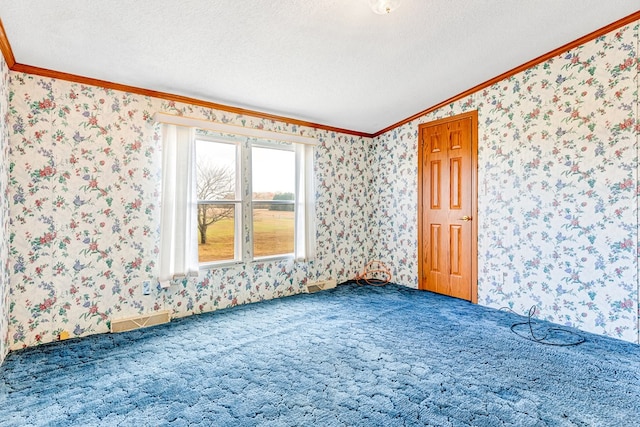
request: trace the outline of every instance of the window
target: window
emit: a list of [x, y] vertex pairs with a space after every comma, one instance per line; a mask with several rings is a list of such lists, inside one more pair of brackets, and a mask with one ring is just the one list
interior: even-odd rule
[[216, 141], [205, 137], [196, 133], [196, 181], [197, 195], [198, 259], [200, 263], [204, 263], [224, 261], [236, 261], [240, 259], [240, 244], [241, 202], [239, 173], [241, 169], [239, 163], [239, 148], [237, 143]]
[[295, 232], [295, 154], [291, 146], [284, 148], [268, 148], [254, 145], [251, 152], [252, 166], [252, 210], [253, 252], [254, 257], [274, 256], [294, 253]]
[[306, 135], [267, 130], [162, 113], [155, 113], [154, 118], [162, 145], [158, 269], [158, 282], [165, 289], [177, 281], [198, 276], [202, 266], [234, 262], [248, 262], [258, 259], [289, 257], [298, 260], [312, 260], [315, 255], [315, 194], [313, 186], [313, 163], [316, 138]]
[[269, 258], [294, 257], [301, 259], [309, 255], [309, 234], [316, 231], [309, 224], [313, 193], [307, 184], [311, 184], [312, 160], [312, 147], [300, 144], [234, 136], [224, 136], [203, 130], [197, 130], [195, 134], [196, 162], [198, 248], [198, 257], [200, 264], [209, 264], [258, 260]]

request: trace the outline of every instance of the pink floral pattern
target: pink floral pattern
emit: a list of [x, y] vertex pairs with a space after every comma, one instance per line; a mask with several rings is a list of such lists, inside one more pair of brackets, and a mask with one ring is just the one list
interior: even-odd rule
[[[392, 268], [395, 283], [417, 287], [417, 157], [417, 124], [475, 109], [479, 111], [479, 304], [495, 307], [507, 306], [522, 313], [535, 303], [545, 319], [638, 343], [638, 135], [638, 24], [615, 31], [372, 140], [88, 86], [8, 71], [5, 62], [0, 63], [0, 190], [5, 195], [0, 211], [0, 226], [5, 230], [0, 241], [0, 359], [8, 350], [56, 340], [60, 332], [69, 331], [72, 337], [107, 332], [111, 319], [169, 308], [178, 317], [302, 292], [306, 280], [333, 277], [340, 282], [354, 277], [370, 259], [380, 259]], [[307, 263], [288, 261], [257, 263], [202, 271], [198, 278], [164, 290], [156, 286], [158, 244], [159, 141], [152, 117], [158, 111], [259, 128], [314, 135], [321, 141], [316, 153], [317, 259]], [[151, 295], [144, 295], [145, 283], [151, 284]]]
[[2, 196], [0, 200], [0, 240], [0, 362], [1, 364], [9, 349], [8, 335], [9, 331], [9, 320], [8, 316], [10, 300], [9, 299], [9, 249], [8, 245], [9, 225], [9, 201], [8, 197], [9, 189], [8, 185], [9, 165], [9, 129], [8, 125], [9, 119], [9, 70], [4, 58], [0, 58], [0, 193]]
[[[249, 117], [237, 116], [208, 109], [94, 87], [11, 72], [10, 158], [13, 166], [10, 173], [11, 231], [11, 293], [9, 345], [13, 349], [56, 340], [61, 331], [69, 331], [72, 337], [108, 331], [110, 319], [169, 308], [177, 317], [302, 292], [308, 279], [335, 277], [339, 282], [352, 278], [364, 264], [366, 181], [358, 169], [364, 164], [366, 140]], [[288, 261], [253, 264], [203, 271], [198, 279], [165, 290], [157, 289], [158, 211], [160, 164], [158, 133], [151, 117], [159, 111], [268, 129], [304, 134], [314, 132], [321, 143], [316, 152], [318, 236], [318, 260], [308, 263]], [[145, 283], [152, 285], [151, 295], [143, 295]]]
[[472, 110], [479, 110], [479, 183], [478, 200], [479, 303], [496, 308], [505, 306], [524, 314], [535, 303], [540, 316], [551, 321], [634, 342], [640, 342], [638, 326], [639, 294], [638, 261], [638, 135], [640, 131], [638, 91], [640, 64], [638, 57], [638, 22], [615, 31], [374, 139], [369, 151], [369, 166], [373, 171], [370, 225], [374, 237], [371, 248], [375, 256], [392, 266], [397, 282], [417, 288], [417, 158], [417, 124]]

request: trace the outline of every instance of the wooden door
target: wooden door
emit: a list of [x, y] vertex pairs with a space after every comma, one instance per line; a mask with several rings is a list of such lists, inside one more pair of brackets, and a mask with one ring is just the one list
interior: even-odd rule
[[476, 224], [477, 202], [477, 111], [424, 124], [419, 127], [419, 166], [418, 170], [419, 196], [419, 274], [420, 288], [477, 303], [477, 228]]

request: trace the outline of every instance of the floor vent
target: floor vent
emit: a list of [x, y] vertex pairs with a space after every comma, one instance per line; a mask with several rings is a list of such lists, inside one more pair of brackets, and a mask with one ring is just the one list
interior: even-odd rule
[[110, 331], [113, 333], [123, 332], [146, 327], [167, 323], [171, 320], [170, 316], [171, 312], [167, 310], [160, 311], [145, 315], [141, 315], [117, 319], [111, 321]]
[[334, 279], [326, 279], [328, 280], [310, 281], [306, 283], [306, 289], [308, 293], [313, 293], [324, 290], [335, 288], [338, 282]]

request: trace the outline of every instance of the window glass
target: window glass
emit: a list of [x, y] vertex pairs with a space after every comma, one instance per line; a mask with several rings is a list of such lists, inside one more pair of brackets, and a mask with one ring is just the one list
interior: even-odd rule
[[201, 140], [196, 140], [196, 149], [197, 181], [198, 200], [215, 200], [234, 200], [236, 197], [236, 180], [237, 182], [236, 154], [237, 146], [233, 144], [224, 143]]
[[254, 200], [272, 200], [274, 195], [287, 193], [293, 194], [295, 190], [295, 152], [287, 150], [258, 147], [252, 147], [252, 178], [253, 196]]
[[253, 209], [252, 213], [253, 225], [253, 249], [254, 257], [263, 257], [290, 254], [294, 252], [294, 233], [295, 225], [294, 210], [295, 188], [295, 152], [287, 150], [258, 147], [252, 147], [252, 169]]
[[[199, 262], [203, 263], [230, 260], [236, 259], [235, 236], [236, 225], [235, 222], [235, 205], [199, 204], [198, 211], [198, 224], [199, 229], [198, 236], [199, 244], [198, 248]], [[206, 219], [201, 216], [206, 214]], [[206, 223], [210, 223], [210, 225], [202, 225]]]
[[259, 207], [254, 205], [253, 214], [253, 245], [254, 257], [262, 257], [289, 254], [294, 253], [294, 230], [295, 222], [293, 208], [287, 211], [274, 209], [279, 205], [272, 205], [269, 207]]
[[196, 140], [196, 151], [198, 211], [198, 242], [199, 262], [202, 263], [237, 259], [239, 251], [236, 247], [237, 237], [239, 226], [238, 215], [240, 208], [238, 200], [238, 190], [237, 146], [233, 144], [215, 142], [204, 140]]

